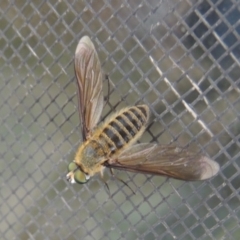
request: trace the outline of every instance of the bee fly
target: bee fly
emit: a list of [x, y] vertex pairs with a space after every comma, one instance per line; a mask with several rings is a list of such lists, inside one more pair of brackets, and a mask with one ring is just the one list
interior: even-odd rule
[[117, 169], [148, 174], [161, 175], [183, 180], [204, 180], [216, 175], [219, 170], [219, 164], [205, 156], [171, 145], [161, 145], [153, 143], [133, 144], [140, 138], [146, 127], [150, 114], [148, 106], [144, 105], [131, 106], [123, 109], [111, 116], [99, 126], [96, 127], [100, 117], [103, 107], [102, 75], [100, 63], [97, 53], [93, 44], [89, 37], [85, 36], [80, 40], [75, 53], [75, 71], [77, 82], [79, 97], [79, 110], [83, 142], [78, 149], [74, 160], [68, 166], [69, 172], [66, 178], [72, 183], [86, 183], [94, 174], [99, 173], [103, 176], [103, 171], [106, 167], [112, 169]]

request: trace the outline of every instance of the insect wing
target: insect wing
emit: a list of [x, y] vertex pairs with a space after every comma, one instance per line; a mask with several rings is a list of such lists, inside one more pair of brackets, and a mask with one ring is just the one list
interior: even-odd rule
[[219, 165], [214, 161], [202, 155], [190, 152], [183, 148], [179, 148], [174, 146], [168, 145], [146, 144], [138, 144], [125, 151], [116, 159], [112, 159], [106, 162], [105, 166], [112, 168], [135, 172], [147, 173], [148, 174], [163, 175], [183, 180], [202, 180], [210, 178], [216, 174], [219, 170]]
[[91, 130], [95, 127], [99, 120], [103, 107], [102, 77], [101, 67], [99, 59], [96, 51], [94, 46], [92, 42], [88, 36], [84, 36], [80, 40], [75, 53], [75, 72], [77, 80], [78, 91], [79, 95], [79, 111], [82, 129], [83, 140], [86, 140], [89, 135], [91, 134]]

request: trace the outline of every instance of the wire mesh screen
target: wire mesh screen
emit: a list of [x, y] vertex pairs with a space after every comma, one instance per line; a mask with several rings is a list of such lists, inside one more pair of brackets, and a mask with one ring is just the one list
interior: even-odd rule
[[[214, 0], [192, 1], [188, 0], [112, 1], [103, 0], [81, 1], [34, 0], [22, 1], [5, 0], [1, 2], [1, 12], [0, 99], [1, 139], [0, 150], [1, 154], [0, 165], [1, 199], [0, 203], [1, 219], [0, 225], [1, 239], [166, 239], [240, 239], [239, 219], [240, 215], [240, 156], [239, 152], [240, 116], [240, 63], [240, 5], [238, 0]], [[221, 167], [220, 173], [212, 179], [202, 182], [186, 182], [163, 177], [117, 171], [114, 173], [126, 182], [135, 194], [126, 186], [105, 171], [105, 177], [110, 189], [110, 194], [97, 174], [85, 185], [71, 185], [66, 179], [67, 167], [74, 157], [75, 152], [81, 141], [76, 83], [73, 60], [75, 49], [80, 38], [85, 35], [90, 36], [97, 50], [104, 72], [110, 77], [110, 89], [104, 84], [104, 92], [108, 99], [102, 115], [103, 119], [114, 111], [140, 102], [148, 105], [152, 111], [149, 125], [140, 142], [157, 142], [167, 144], [173, 141], [177, 145], [200, 151], [218, 162]]]

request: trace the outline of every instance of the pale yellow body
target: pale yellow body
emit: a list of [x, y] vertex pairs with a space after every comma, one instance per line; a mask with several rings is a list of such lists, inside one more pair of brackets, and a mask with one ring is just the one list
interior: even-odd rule
[[[112, 158], [116, 158], [137, 141], [145, 130], [146, 126], [149, 116], [149, 108], [145, 105], [139, 105], [141, 106], [128, 107], [123, 109], [116, 113], [111, 116], [99, 126], [94, 130], [90, 138], [81, 145], [77, 151], [74, 162], [79, 166], [83, 172], [90, 176], [92, 176], [97, 173], [102, 173], [104, 168], [103, 163], [107, 160]], [[114, 142], [113, 138], [105, 133], [109, 131], [113, 132], [112, 133], [112, 137], [117, 138], [119, 141]], [[121, 119], [126, 122], [128, 129], [124, 125], [116, 119]], [[111, 124], [117, 125], [121, 131], [116, 130]], [[134, 133], [133, 137], [128, 130], [130, 127], [132, 130], [132, 134]], [[131, 121], [124, 115], [129, 115], [132, 120]], [[120, 148], [116, 147], [116, 143], [121, 144]], [[131, 111], [137, 111], [138, 116]], [[133, 122], [137, 123], [138, 129], [133, 123]], [[144, 111], [145, 115], [141, 112], [140, 108]], [[110, 147], [115, 148], [113, 152]], [[127, 143], [125, 139], [129, 139]], [[113, 123], [117, 122], [117, 124]]]

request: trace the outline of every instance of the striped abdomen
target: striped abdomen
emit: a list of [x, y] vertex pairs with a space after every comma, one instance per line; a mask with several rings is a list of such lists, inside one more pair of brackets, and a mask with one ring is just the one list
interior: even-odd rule
[[149, 110], [148, 106], [144, 105], [139, 105], [124, 109], [117, 114], [113, 115], [113, 117], [109, 119], [109, 121], [105, 123], [102, 130], [99, 134], [99, 140], [102, 146], [103, 145], [107, 155], [109, 156], [115, 154], [118, 150], [122, 150], [128, 147], [136, 141], [142, 134], [145, 129], [149, 116]]

